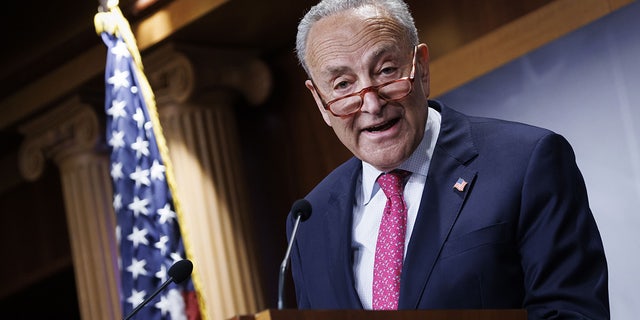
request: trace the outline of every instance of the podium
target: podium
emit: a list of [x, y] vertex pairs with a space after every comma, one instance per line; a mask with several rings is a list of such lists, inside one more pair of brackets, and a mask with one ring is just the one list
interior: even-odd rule
[[525, 309], [478, 310], [411, 310], [389, 311], [355, 310], [297, 310], [293, 309], [277, 310], [268, 309], [253, 315], [237, 315], [228, 320], [418, 320], [416, 319], [425, 320], [527, 320], [527, 314]]

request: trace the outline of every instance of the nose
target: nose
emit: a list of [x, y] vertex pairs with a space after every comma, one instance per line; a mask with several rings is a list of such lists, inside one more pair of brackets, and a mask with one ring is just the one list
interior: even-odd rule
[[376, 115], [380, 113], [383, 107], [387, 102], [379, 96], [375, 90], [372, 90], [365, 93], [362, 98], [363, 104], [361, 108], [361, 112], [364, 112]]

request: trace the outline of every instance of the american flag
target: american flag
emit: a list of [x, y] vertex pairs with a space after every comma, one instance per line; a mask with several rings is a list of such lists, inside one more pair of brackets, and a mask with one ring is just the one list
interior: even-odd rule
[[464, 179], [460, 178], [456, 181], [456, 182], [453, 187], [454, 188], [460, 192], [463, 192], [465, 187], [466, 187], [467, 183]]
[[[105, 75], [106, 140], [111, 149], [111, 174], [114, 190], [113, 204], [117, 219], [116, 235], [119, 247], [120, 293], [123, 315], [127, 315], [167, 279], [167, 271], [174, 262], [186, 258], [172, 194], [167, 182], [165, 164], [160, 153], [152, 122], [158, 123], [154, 104], [151, 113], [143, 94], [143, 90], [150, 90], [146, 78], [132, 57], [132, 53], [121, 37], [103, 31], [101, 36], [108, 48]], [[172, 283], [156, 298], [138, 312], [135, 319], [188, 319], [200, 319], [193, 283], [190, 279], [179, 285]], [[150, 114], [157, 119], [152, 121]]]

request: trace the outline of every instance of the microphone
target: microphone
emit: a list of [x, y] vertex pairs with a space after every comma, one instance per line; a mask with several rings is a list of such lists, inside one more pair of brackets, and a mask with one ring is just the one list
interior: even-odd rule
[[291, 235], [285, 255], [280, 267], [279, 277], [278, 294], [278, 310], [282, 310], [284, 307], [284, 280], [286, 271], [288, 267], [288, 263], [290, 254], [292, 247], [293, 242], [294, 242], [299, 224], [302, 221], [306, 221], [310, 217], [312, 210], [311, 204], [307, 200], [303, 199], [298, 199], [300, 200], [295, 201], [292, 207], [291, 211], [295, 220], [294, 226]]
[[172, 282], [178, 284], [186, 280], [191, 274], [193, 267], [191, 260], [183, 259], [173, 264], [167, 272], [169, 277], [151, 296], [147, 298], [134, 309], [129, 315], [124, 318], [124, 320], [128, 320], [132, 317], [143, 307], [147, 304], [159, 293], [167, 286]]

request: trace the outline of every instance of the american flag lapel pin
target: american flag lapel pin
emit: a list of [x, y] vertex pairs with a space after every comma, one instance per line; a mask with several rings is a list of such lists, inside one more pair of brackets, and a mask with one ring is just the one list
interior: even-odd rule
[[463, 192], [465, 187], [466, 187], [467, 183], [463, 178], [458, 178], [458, 179], [454, 185], [453, 188], [460, 192]]

